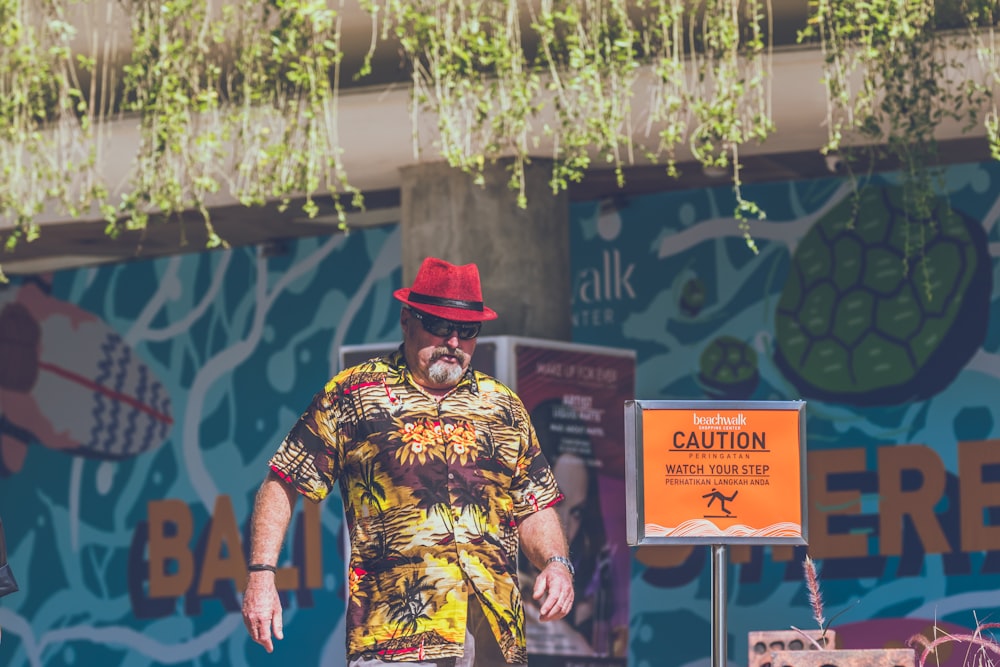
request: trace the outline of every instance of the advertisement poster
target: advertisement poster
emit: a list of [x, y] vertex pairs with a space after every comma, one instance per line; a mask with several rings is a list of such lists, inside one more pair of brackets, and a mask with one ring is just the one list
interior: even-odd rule
[[[633, 352], [585, 346], [518, 344], [515, 349], [517, 390], [530, 414], [544, 453], [552, 466], [565, 499], [557, 506], [570, 544], [570, 555], [575, 567], [576, 601], [570, 615], [558, 622], [540, 623], [530, 595], [526, 595], [528, 646], [533, 666], [626, 665], [628, 646], [630, 559], [623, 522], [625, 490], [624, 401], [634, 398], [635, 360]], [[530, 591], [535, 570], [525, 562], [522, 567], [522, 588]]]
[[641, 518], [641, 542], [659, 538], [668, 543], [708, 543], [747, 542], [759, 544], [805, 543], [803, 488], [802, 402], [693, 402], [649, 401], [629, 403], [625, 419], [641, 421], [637, 473], [639, 501], [636, 508]]

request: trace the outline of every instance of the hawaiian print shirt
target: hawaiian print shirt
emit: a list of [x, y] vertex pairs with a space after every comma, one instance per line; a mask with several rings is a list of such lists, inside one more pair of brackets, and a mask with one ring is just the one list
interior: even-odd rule
[[563, 499], [541, 450], [526, 409], [513, 391], [492, 377], [469, 370], [454, 390], [439, 401], [420, 390], [410, 375], [401, 349], [348, 369], [331, 379], [291, 430], [270, 462], [271, 469], [309, 499], [320, 501], [339, 483], [352, 545], [347, 615], [348, 659], [364, 657], [403, 661], [430, 660], [463, 655], [469, 595], [477, 595], [508, 663], [527, 663], [524, 615], [517, 577], [518, 523], [527, 516]]

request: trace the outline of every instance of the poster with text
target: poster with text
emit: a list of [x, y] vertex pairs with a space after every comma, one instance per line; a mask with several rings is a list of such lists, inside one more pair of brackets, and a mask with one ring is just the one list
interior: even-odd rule
[[[625, 665], [627, 657], [629, 610], [630, 558], [623, 522], [625, 488], [623, 403], [634, 398], [635, 360], [633, 351], [555, 343], [551, 344], [520, 344], [515, 347], [516, 388], [531, 416], [543, 451], [552, 467], [565, 498], [557, 507], [566, 532], [575, 569], [576, 598], [572, 612], [562, 621], [541, 623], [527, 593], [528, 647], [533, 665], [552, 666], [603, 664]], [[526, 563], [522, 568], [522, 588], [530, 590], [536, 570]]]

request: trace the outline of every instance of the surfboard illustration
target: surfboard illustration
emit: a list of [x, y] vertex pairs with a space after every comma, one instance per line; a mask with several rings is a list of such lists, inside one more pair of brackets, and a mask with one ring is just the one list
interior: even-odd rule
[[35, 282], [0, 292], [0, 477], [20, 471], [31, 444], [97, 459], [118, 460], [157, 448], [166, 439], [173, 422], [170, 410], [170, 397], [161, 382], [118, 333], [99, 317], [71, 303], [53, 297]]

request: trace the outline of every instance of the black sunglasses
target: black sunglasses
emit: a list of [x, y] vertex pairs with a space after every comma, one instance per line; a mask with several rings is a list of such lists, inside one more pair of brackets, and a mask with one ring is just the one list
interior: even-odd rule
[[482, 326], [482, 322], [455, 322], [409, 308], [409, 312], [420, 322], [426, 332], [438, 337], [447, 338], [451, 336], [452, 332], [456, 332], [460, 340], [469, 340], [478, 337]]

